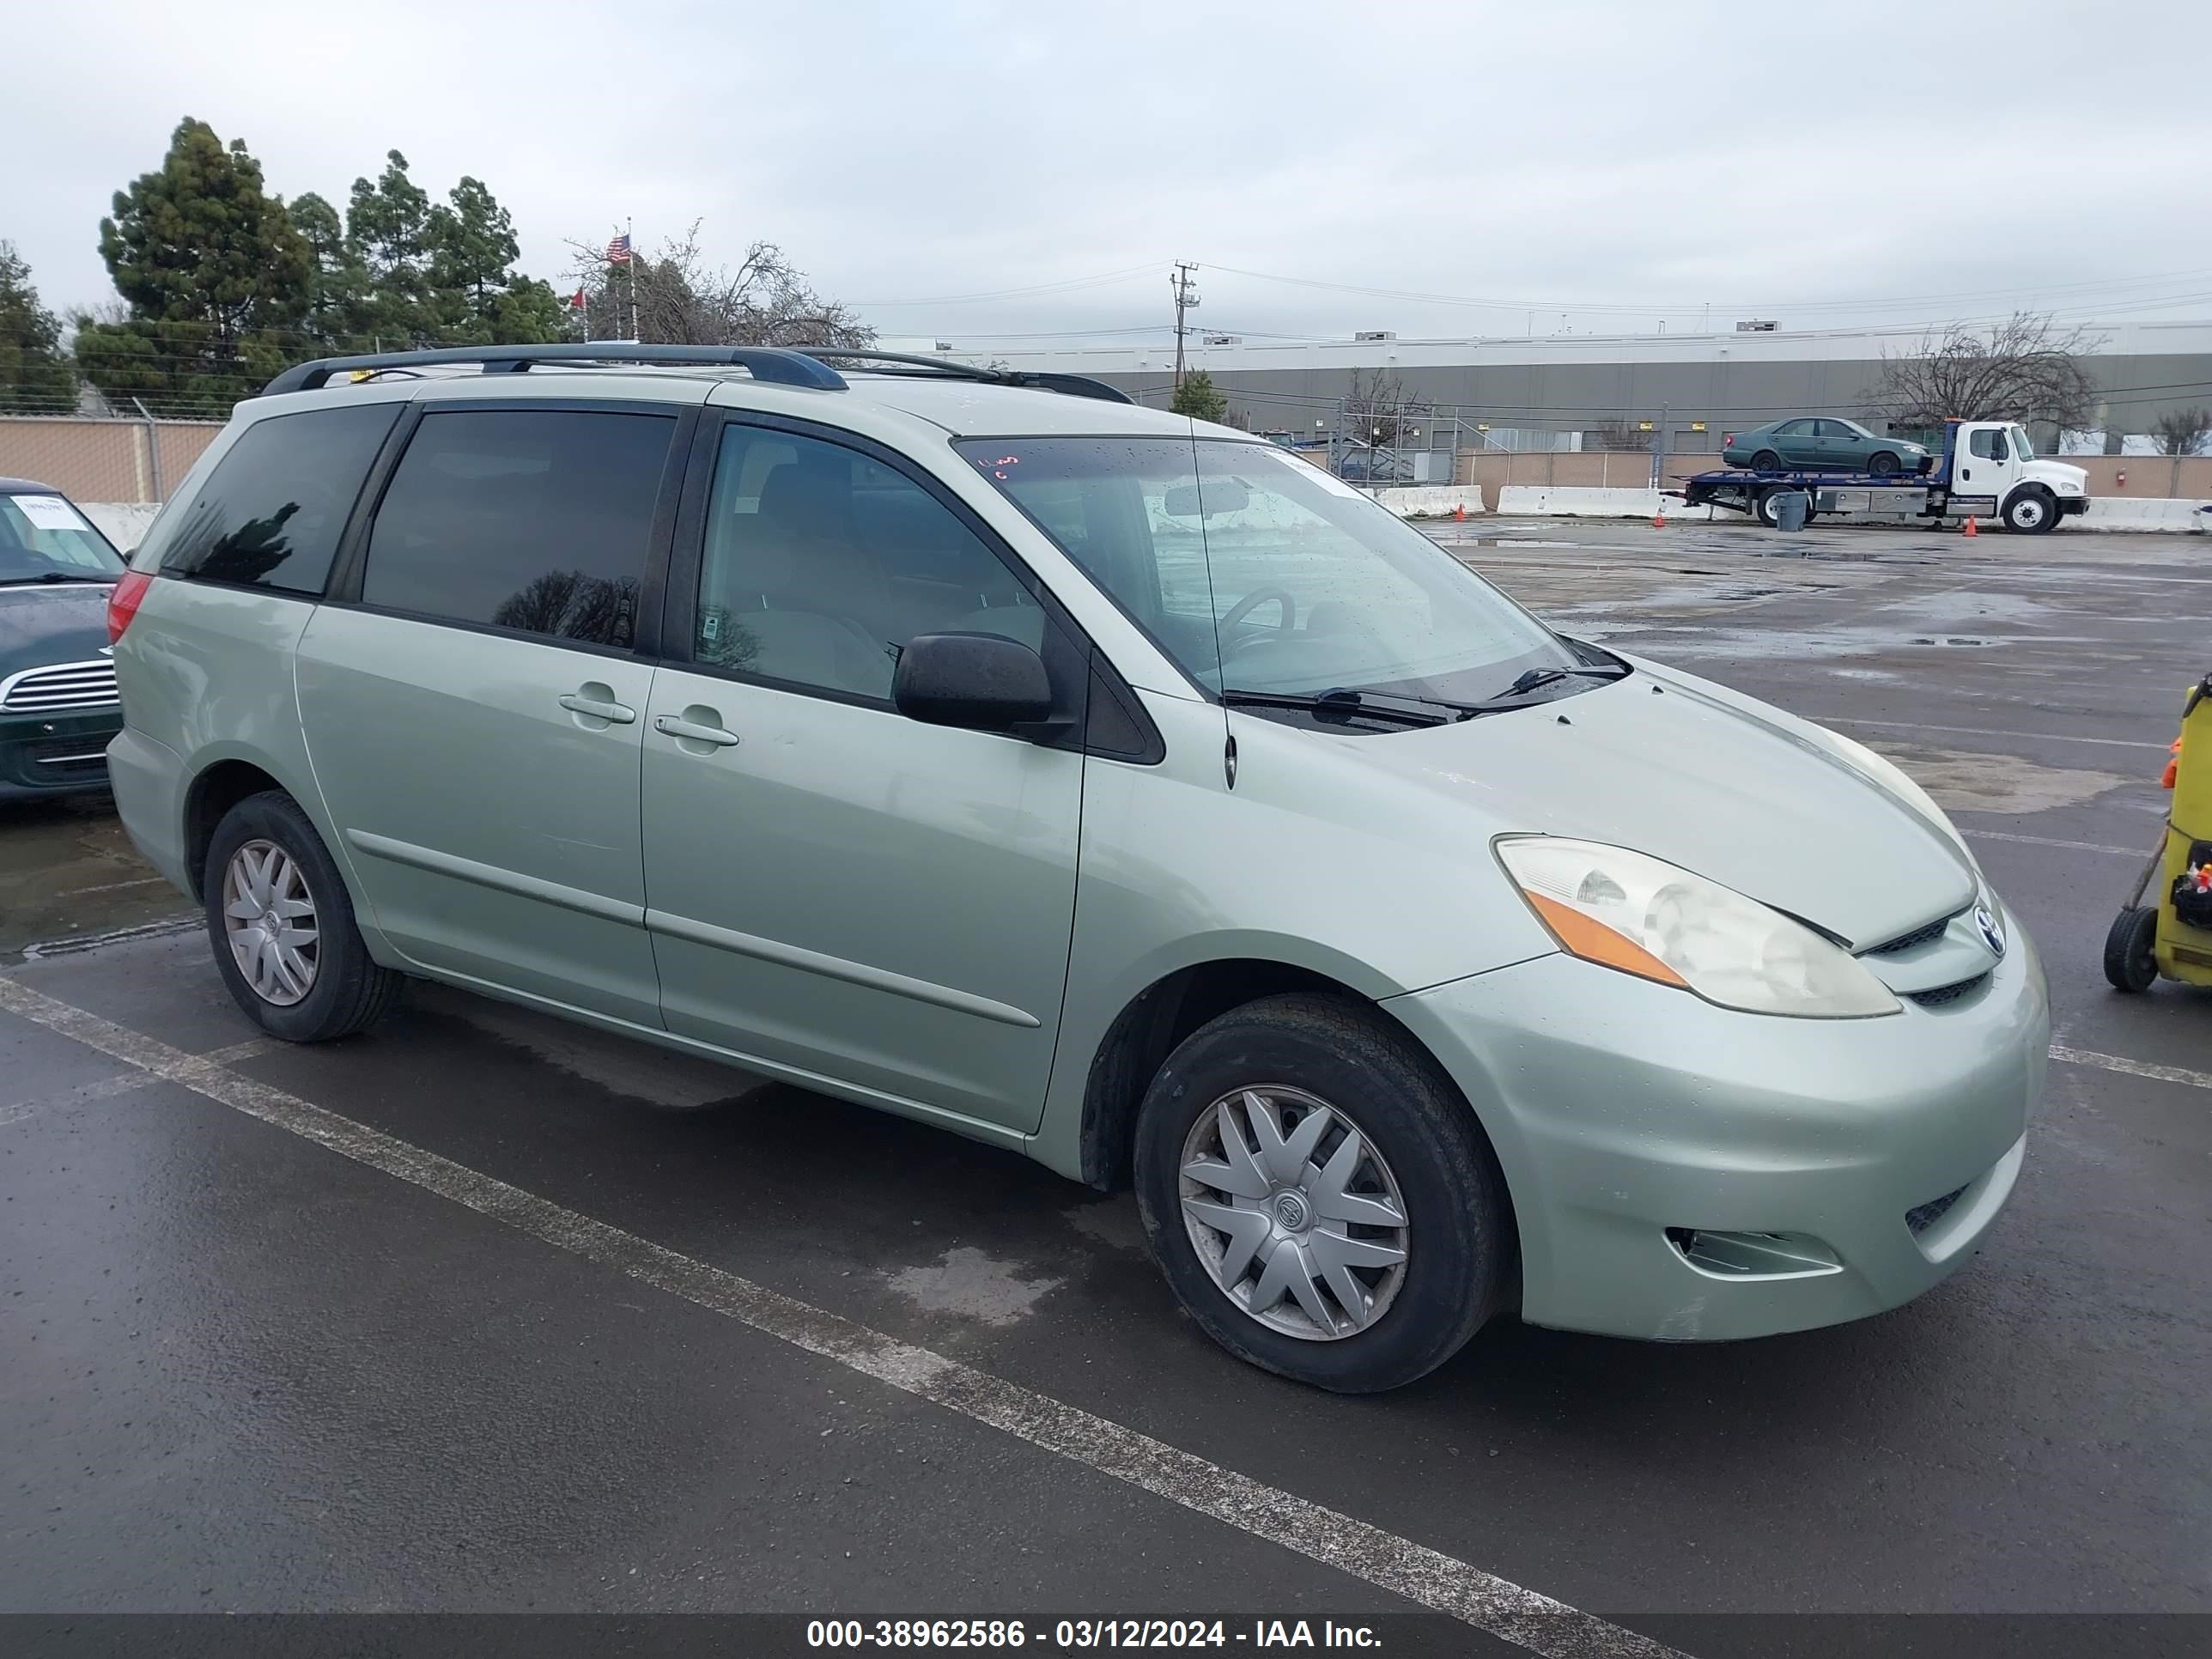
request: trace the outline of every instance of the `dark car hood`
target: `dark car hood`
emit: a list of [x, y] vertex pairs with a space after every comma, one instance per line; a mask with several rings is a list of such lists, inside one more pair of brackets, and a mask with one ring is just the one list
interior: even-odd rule
[[111, 585], [72, 582], [0, 586], [0, 679], [27, 668], [92, 660], [106, 653], [108, 645], [105, 617]]
[[1691, 688], [1639, 672], [1623, 681], [1529, 708], [1382, 740], [1358, 738], [1359, 757], [1477, 807], [1489, 832], [1547, 833], [1633, 848], [1701, 874], [1866, 949], [1972, 903], [1978, 883], [1966, 856], [1940, 830], [1837, 756], [1752, 710], [1732, 707]]

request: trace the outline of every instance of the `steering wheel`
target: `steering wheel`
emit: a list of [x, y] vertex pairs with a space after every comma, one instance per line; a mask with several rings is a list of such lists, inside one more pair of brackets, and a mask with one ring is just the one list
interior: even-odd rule
[[1280, 611], [1279, 632], [1287, 634], [1294, 630], [1297, 613], [1296, 601], [1289, 592], [1279, 587], [1266, 587], [1249, 592], [1220, 618], [1218, 627], [1224, 634], [1245, 619], [1250, 612], [1262, 604], [1272, 601], [1277, 604]]

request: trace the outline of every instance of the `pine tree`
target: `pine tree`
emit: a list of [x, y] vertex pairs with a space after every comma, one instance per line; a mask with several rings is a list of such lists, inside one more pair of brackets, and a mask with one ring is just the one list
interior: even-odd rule
[[396, 149], [387, 152], [387, 167], [374, 184], [365, 177], [354, 180], [347, 213], [345, 246], [347, 257], [362, 271], [362, 286], [349, 320], [351, 333], [369, 337], [365, 343], [386, 350], [439, 343], [441, 318], [431, 273], [433, 226], [430, 198], [410, 176], [405, 155]]
[[0, 240], [0, 413], [67, 412], [76, 405], [76, 380], [73, 367], [60, 348], [60, 324], [40, 303], [27, 265], [11, 242]]
[[1194, 370], [1186, 374], [1180, 386], [1176, 388], [1170, 407], [1172, 412], [1198, 419], [1218, 422], [1224, 421], [1228, 413], [1228, 402], [1225, 395], [1217, 388], [1206, 370]]
[[428, 239], [431, 251], [430, 281], [443, 341], [482, 343], [537, 343], [561, 338], [562, 319], [559, 302], [549, 286], [511, 269], [520, 252], [510, 215], [481, 180], [465, 175], [443, 203], [429, 210]]
[[349, 246], [338, 211], [325, 197], [307, 191], [289, 204], [289, 215], [307, 246], [313, 264], [305, 328], [317, 349], [343, 352], [356, 349], [350, 333], [352, 320], [363, 305], [368, 275]]
[[307, 309], [313, 261], [279, 199], [266, 193], [259, 165], [239, 138], [227, 147], [207, 124], [187, 117], [176, 129], [162, 167], [114, 195], [112, 216], [100, 221], [100, 252], [127, 311], [118, 319], [78, 318], [75, 343], [77, 363], [86, 379], [111, 396], [146, 395], [173, 409], [210, 413], [254, 391], [280, 368]]

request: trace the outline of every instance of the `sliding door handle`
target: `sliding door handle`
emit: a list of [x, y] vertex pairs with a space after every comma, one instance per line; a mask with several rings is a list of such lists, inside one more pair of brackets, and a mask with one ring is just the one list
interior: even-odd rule
[[719, 725], [707, 724], [672, 715], [663, 714], [655, 717], [653, 723], [657, 732], [685, 743], [694, 743], [716, 746], [736, 745], [740, 740], [738, 734]]

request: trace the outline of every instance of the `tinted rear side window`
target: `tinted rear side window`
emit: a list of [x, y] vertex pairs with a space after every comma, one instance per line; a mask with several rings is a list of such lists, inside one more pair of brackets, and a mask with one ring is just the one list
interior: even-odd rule
[[424, 416], [392, 478], [370, 536], [361, 598], [363, 603], [449, 621], [496, 627], [619, 648], [630, 647], [657, 496], [676, 425], [671, 416], [550, 410], [435, 410]]
[[206, 479], [169, 542], [161, 566], [164, 572], [301, 594], [321, 594], [343, 526], [374, 457], [404, 405], [380, 403], [310, 411], [263, 419], [242, 433]]

